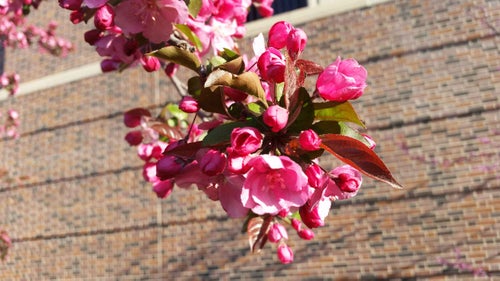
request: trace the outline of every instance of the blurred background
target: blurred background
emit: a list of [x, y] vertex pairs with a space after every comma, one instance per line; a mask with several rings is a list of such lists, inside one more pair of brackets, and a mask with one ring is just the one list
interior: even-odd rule
[[295, 250], [295, 261], [283, 266], [277, 259], [274, 245], [267, 245], [260, 254], [250, 254], [246, 233], [241, 233], [242, 220], [228, 219], [219, 204], [208, 200], [201, 191], [176, 189], [167, 199], [159, 200], [142, 177], [142, 162], [123, 139], [128, 130], [122, 123], [123, 111], [140, 106], [158, 110], [166, 100], [177, 100], [177, 93], [163, 73], [147, 73], [139, 68], [99, 76], [99, 56], [83, 40], [83, 34], [90, 26], [70, 24], [68, 11], [59, 8], [56, 1], [45, 1], [30, 17], [31, 21], [45, 24], [51, 19], [59, 22], [58, 33], [76, 43], [76, 50], [63, 59], [42, 55], [35, 49], [4, 52], [3, 71], [18, 71], [23, 80], [19, 97], [0, 100], [0, 112], [14, 107], [21, 115], [21, 137], [16, 140], [3, 138], [0, 144], [0, 228], [7, 230], [14, 243], [6, 261], [0, 264], [0, 280], [261, 280], [398, 280], [445, 279], [500, 278], [500, 2], [495, 0], [393, 1], [324, 0], [320, 1], [298, 1], [271, 19], [258, 19], [248, 24], [248, 36], [241, 42], [242, 50], [251, 55], [251, 39], [260, 32], [265, 33], [276, 20], [284, 19], [303, 29], [309, 37], [303, 57], [327, 67], [338, 56], [355, 58], [367, 68], [369, 88], [354, 105], [377, 144], [376, 151], [406, 189], [398, 190], [365, 177], [361, 191], [355, 198], [334, 204], [324, 227], [315, 230], [316, 239], [305, 242], [290, 231], [289, 245]]

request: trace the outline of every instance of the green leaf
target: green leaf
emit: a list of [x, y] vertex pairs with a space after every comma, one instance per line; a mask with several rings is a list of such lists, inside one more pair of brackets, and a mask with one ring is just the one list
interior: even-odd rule
[[167, 46], [155, 51], [149, 53], [146, 55], [154, 56], [158, 58], [172, 62], [186, 67], [198, 73], [199, 68], [201, 64], [197, 56], [189, 51], [173, 46]]
[[251, 120], [233, 122], [222, 124], [209, 131], [207, 135], [203, 140], [203, 146], [212, 146], [228, 142], [230, 141], [230, 137], [233, 129], [243, 127], [256, 127], [256, 122], [250, 119]]
[[210, 64], [215, 68], [227, 62], [223, 57], [219, 56], [214, 56], [209, 59]]
[[214, 86], [226, 86], [240, 90], [257, 97], [267, 106], [267, 102], [265, 98], [265, 93], [260, 82], [259, 76], [253, 72], [245, 72], [239, 75], [236, 75], [222, 69], [216, 69], [208, 75], [204, 87], [208, 88]]
[[260, 116], [265, 110], [265, 109], [260, 103], [256, 102], [252, 102], [247, 105], [248, 110], [256, 116]]
[[364, 174], [374, 179], [387, 183], [393, 187], [399, 189], [403, 187], [395, 180], [389, 170], [380, 158], [369, 148], [366, 145], [359, 141], [347, 136], [335, 134], [320, 135], [322, 142], [321, 147], [345, 163], [348, 164], [357, 169]]
[[364, 124], [359, 118], [357, 114], [354, 109], [350, 103], [346, 101], [346, 102], [339, 103], [335, 102], [315, 103], [314, 106], [315, 111], [314, 112], [316, 119], [321, 120], [338, 121], [351, 122], [359, 125], [365, 128]]
[[220, 53], [220, 57], [221, 56], [228, 61], [230, 61], [240, 56], [238, 53], [230, 49], [224, 48], [224, 50]]
[[188, 9], [190, 15], [194, 18], [196, 18], [198, 14], [201, 9], [202, 5], [202, 0], [189, 0]]
[[188, 118], [188, 114], [185, 112], [179, 109], [179, 108], [178, 104], [170, 103], [165, 106], [165, 107], [171, 115], [179, 120], [185, 120]]
[[176, 28], [184, 34], [188, 39], [196, 48], [199, 52], [200, 51], [203, 49], [203, 46], [199, 38], [189, 27], [189, 26], [182, 24], [175, 24]]
[[303, 130], [309, 129], [314, 121], [314, 109], [313, 104], [310, 98], [308, 92], [304, 88], [300, 88], [298, 95], [298, 104], [297, 108], [292, 111], [290, 115], [290, 121], [292, 122], [288, 129], [290, 132], [294, 132], [298, 133]]
[[230, 61], [228, 61], [218, 66], [217, 68], [220, 69], [227, 71], [233, 74], [241, 74], [245, 69], [245, 65], [242, 57], [240, 56]]

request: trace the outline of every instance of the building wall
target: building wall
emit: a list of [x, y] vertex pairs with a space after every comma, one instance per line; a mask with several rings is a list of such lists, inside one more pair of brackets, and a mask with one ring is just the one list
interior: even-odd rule
[[[471, 279], [473, 274], [469, 268], [458, 269], [445, 263], [456, 261], [457, 250], [461, 261], [472, 268], [483, 269], [493, 278], [500, 276], [500, 151], [500, 63], [499, 34], [500, 2], [492, 0], [465, 0], [423, 1], [397, 0], [300, 24], [310, 38], [304, 56], [327, 66], [338, 56], [357, 58], [369, 71], [369, 87], [355, 107], [367, 124], [369, 133], [378, 141], [377, 151], [405, 188], [399, 191], [365, 177], [361, 192], [354, 199], [333, 205], [325, 227], [316, 230], [316, 239], [304, 242], [291, 233], [290, 244], [295, 252], [295, 263], [282, 266], [276, 258], [274, 245], [267, 245], [261, 254], [250, 255], [246, 236], [240, 232], [242, 221], [228, 219], [217, 203], [207, 200], [200, 191], [176, 189], [166, 200], [158, 200], [141, 177], [141, 162], [122, 138], [128, 130], [121, 124], [123, 111], [138, 106], [156, 107], [167, 97], [173, 99], [175, 94], [166, 78], [137, 69], [85, 79], [0, 102], [0, 110], [16, 107], [22, 115], [22, 137], [18, 140], [0, 140], [0, 168], [9, 171], [0, 181], [0, 227], [8, 230], [15, 243], [8, 260], [0, 265], [0, 280], [199, 280], [241, 279], [294, 280], [370, 280]], [[6, 71], [17, 69], [26, 81], [99, 60], [90, 47], [82, 44], [75, 53], [62, 60], [39, 55], [35, 52], [7, 52]], [[39, 14], [60, 20], [62, 33], [79, 43], [84, 26], [66, 26], [68, 14], [53, 3], [43, 3]]]

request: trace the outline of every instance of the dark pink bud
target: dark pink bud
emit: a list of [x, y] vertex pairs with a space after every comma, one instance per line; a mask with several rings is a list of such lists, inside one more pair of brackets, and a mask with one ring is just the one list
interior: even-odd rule
[[325, 173], [318, 164], [312, 164], [308, 166], [307, 167], [304, 172], [308, 178], [308, 182], [311, 187], [318, 188], [322, 187], [323, 183], [324, 183]]
[[169, 179], [176, 176], [183, 168], [185, 165], [184, 161], [177, 157], [168, 155], [160, 159], [156, 164], [156, 168], [157, 172], [156, 174], [159, 179], [164, 180]]
[[263, 53], [262, 53], [258, 60], [257, 64], [261, 77], [265, 80], [271, 82], [279, 83], [284, 82], [285, 66], [285, 60], [283, 56], [279, 50], [272, 47], [270, 47]]
[[356, 60], [350, 59], [342, 60], [339, 56], [336, 61], [325, 68], [322, 73], [320, 73], [316, 82], [316, 87], [319, 94], [323, 99], [330, 101], [342, 102], [359, 98], [362, 95], [366, 85], [367, 72], [365, 68], [359, 64]]
[[309, 229], [301, 229], [298, 233], [299, 237], [305, 240], [312, 240], [314, 237], [315, 236], [313, 231]]
[[287, 49], [290, 57], [294, 62], [303, 51], [306, 45], [307, 41], [307, 36], [303, 30], [298, 28], [290, 31], [287, 38]]
[[124, 117], [123, 121], [126, 126], [130, 128], [133, 128], [139, 126], [143, 117], [144, 116], [151, 117], [151, 113], [147, 109], [141, 108], [134, 108], [124, 113]]
[[245, 156], [256, 151], [261, 147], [263, 138], [262, 135], [258, 129], [251, 127], [244, 127], [240, 128], [236, 128], [232, 130], [231, 137], [231, 147], [233, 152], [241, 156]]
[[351, 192], [349, 193], [357, 192], [361, 185], [362, 179], [361, 174], [355, 169], [348, 165], [344, 165], [333, 170], [332, 173], [336, 177], [335, 182], [340, 189], [345, 192]]
[[282, 225], [278, 223], [273, 223], [269, 229], [268, 232], [268, 240], [273, 243], [277, 243], [278, 242], [282, 239], [288, 239], [288, 235], [285, 227]]
[[309, 130], [302, 131], [299, 136], [299, 142], [301, 146], [302, 149], [306, 151], [314, 151], [320, 149], [321, 141], [319, 137], [316, 132], [311, 129], [307, 129]]
[[293, 228], [297, 231], [300, 231], [301, 227], [301, 221], [297, 219], [293, 218], [291, 221], [291, 224]]
[[264, 123], [270, 127], [273, 132], [277, 132], [281, 130], [287, 125], [288, 119], [288, 114], [289, 116], [288, 110], [277, 105], [273, 105], [266, 109], [262, 116], [263, 118]]
[[121, 62], [119, 61], [114, 60], [110, 59], [105, 59], [101, 61], [101, 69], [104, 73], [118, 70], [120, 68]]
[[321, 200], [312, 208], [311, 201], [307, 201], [307, 203], [300, 207], [299, 211], [302, 221], [307, 227], [312, 228], [316, 228], [324, 225], [324, 220], [328, 214], [331, 206], [331, 201], [325, 198]]
[[153, 72], [159, 70], [161, 66], [159, 59], [155, 57], [145, 55], [141, 57], [140, 61], [143, 68], [145, 70], [148, 72]]
[[115, 14], [113, 9], [110, 5], [106, 4], [97, 9], [97, 10], [94, 16], [94, 24], [96, 28], [102, 30], [106, 30], [112, 28], [114, 25], [114, 18]]
[[73, 24], [77, 24], [83, 21], [84, 17], [84, 13], [83, 9], [79, 9], [77, 10], [73, 10], [70, 14], [70, 20]]
[[138, 145], [142, 142], [143, 138], [142, 132], [140, 131], [132, 131], [128, 133], [127, 133], [125, 137], [125, 139], [129, 144], [130, 146], [134, 146]]
[[90, 30], [84, 33], [84, 39], [88, 44], [93, 45], [100, 39], [103, 37], [103, 33], [102, 31], [97, 29], [92, 29], [94, 30]]
[[175, 74], [179, 66], [178, 64], [172, 63], [168, 63], [165, 68], [165, 74], [170, 77], [173, 77]]
[[76, 10], [80, 8], [82, 4], [83, 0], [58, 0], [59, 4], [59, 6], [65, 9], [72, 10]]
[[187, 96], [183, 97], [179, 104], [179, 109], [187, 113], [194, 113], [198, 111], [199, 109], [199, 105], [197, 101], [197, 100], [190, 96]]
[[289, 23], [285, 21], [279, 21], [272, 26], [269, 32], [268, 41], [268, 46], [271, 47], [278, 49], [282, 49], [283, 48], [287, 45], [287, 41], [288, 35], [293, 28], [293, 26]]
[[156, 194], [158, 198], [165, 198], [169, 195], [170, 195], [173, 189], [173, 183], [169, 180], [165, 180], [163, 181], [159, 181], [153, 184], [153, 190]]
[[294, 257], [292, 249], [285, 244], [281, 244], [283, 245], [279, 245], [277, 249], [277, 256], [281, 263], [286, 264], [293, 262], [293, 257]]
[[211, 149], [203, 156], [199, 163], [202, 172], [209, 176], [214, 176], [219, 174], [223, 172], [226, 166], [227, 158], [227, 156], [219, 151]]

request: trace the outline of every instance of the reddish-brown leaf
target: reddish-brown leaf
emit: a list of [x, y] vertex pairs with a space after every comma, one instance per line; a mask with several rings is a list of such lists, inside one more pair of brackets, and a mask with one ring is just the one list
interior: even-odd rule
[[164, 152], [164, 155], [171, 155], [180, 157], [193, 158], [194, 158], [195, 154], [202, 148], [202, 143], [200, 140], [199, 142], [187, 143], [179, 145], [172, 149]]
[[387, 183], [393, 187], [399, 189], [403, 187], [395, 180], [389, 170], [380, 158], [369, 148], [361, 142], [353, 138], [338, 134], [327, 134], [321, 136], [322, 143], [321, 147], [342, 161], [357, 169], [364, 174], [370, 177]]
[[270, 216], [263, 218], [259, 216], [251, 218], [248, 222], [247, 230], [250, 248], [252, 253], [259, 252], [264, 246], [267, 241], [267, 233], [272, 217]]

